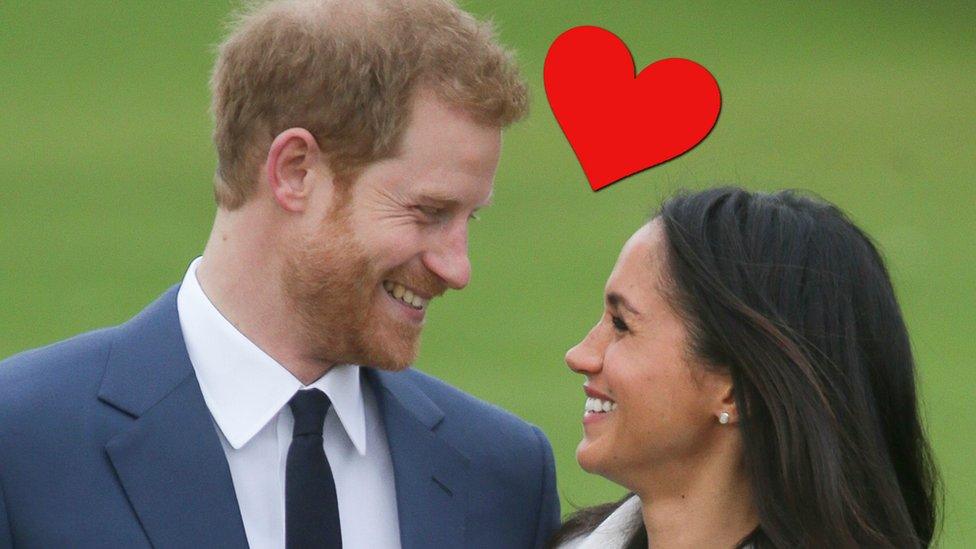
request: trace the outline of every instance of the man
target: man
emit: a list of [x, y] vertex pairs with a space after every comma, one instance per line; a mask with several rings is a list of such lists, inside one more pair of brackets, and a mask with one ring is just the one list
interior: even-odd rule
[[491, 29], [445, 1], [295, 0], [266, 4], [244, 14], [220, 49], [212, 81], [219, 166], [214, 189], [219, 208], [203, 257], [192, 262], [183, 280], [129, 322], [10, 358], [0, 365], [0, 547], [540, 547], [559, 519], [551, 448], [540, 430], [410, 368], [427, 308], [441, 293], [468, 285], [467, 229], [470, 217], [490, 200], [502, 129], [525, 114], [527, 93], [509, 54], [495, 42]]

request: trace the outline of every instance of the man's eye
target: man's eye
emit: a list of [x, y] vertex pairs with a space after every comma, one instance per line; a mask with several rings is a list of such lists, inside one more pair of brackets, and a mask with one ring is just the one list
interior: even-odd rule
[[435, 207], [418, 205], [414, 207], [417, 211], [428, 217], [435, 218], [440, 217], [443, 213], [441, 209]]
[[612, 322], [615, 330], [619, 332], [625, 332], [629, 329], [627, 325], [619, 316], [611, 315]]

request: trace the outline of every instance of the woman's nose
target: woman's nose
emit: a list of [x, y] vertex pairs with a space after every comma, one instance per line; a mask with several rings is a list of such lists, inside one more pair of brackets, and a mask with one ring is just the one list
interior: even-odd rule
[[595, 343], [595, 333], [599, 327], [594, 327], [586, 337], [575, 346], [568, 350], [565, 357], [565, 361], [570, 369], [577, 373], [588, 375], [598, 372], [602, 367], [602, 352]]

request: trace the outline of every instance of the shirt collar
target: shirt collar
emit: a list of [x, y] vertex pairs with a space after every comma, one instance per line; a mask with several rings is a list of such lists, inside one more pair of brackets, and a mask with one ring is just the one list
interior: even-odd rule
[[637, 495], [633, 495], [623, 503], [614, 511], [587, 536], [579, 546], [579, 549], [596, 549], [610, 547], [623, 547], [636, 528], [642, 523], [641, 508], [641, 500]]
[[[297, 391], [306, 387], [285, 368], [243, 335], [221, 314], [205, 294], [196, 277], [196, 270], [202, 258], [197, 258], [189, 266], [177, 297], [177, 304], [181, 326], [188, 353], [207, 405], [219, 428], [234, 449], [240, 449], [283, 408]], [[308, 387], [322, 390], [330, 399], [341, 424], [360, 455], [365, 455], [366, 434], [364, 404], [359, 365], [344, 364], [335, 366]]]

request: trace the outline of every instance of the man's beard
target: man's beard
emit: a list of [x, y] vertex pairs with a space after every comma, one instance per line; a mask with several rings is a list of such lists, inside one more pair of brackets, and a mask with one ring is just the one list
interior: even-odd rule
[[421, 326], [391, 316], [377, 300], [382, 275], [352, 233], [347, 208], [340, 207], [325, 222], [319, 233], [304, 236], [288, 254], [283, 275], [283, 287], [291, 309], [300, 319], [310, 358], [336, 364], [356, 364], [390, 370], [400, 370], [409, 366], [417, 356]]

